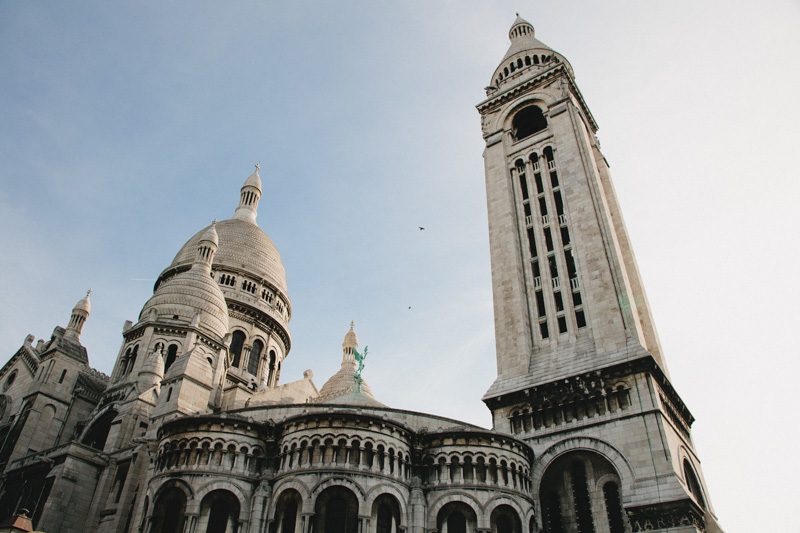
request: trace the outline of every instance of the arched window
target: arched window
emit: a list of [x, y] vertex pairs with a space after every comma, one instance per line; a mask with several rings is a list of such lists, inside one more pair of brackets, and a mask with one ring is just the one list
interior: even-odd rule
[[116, 410], [109, 410], [96, 420], [89, 428], [86, 432], [81, 442], [83, 444], [99, 450], [103, 450], [110, 430], [111, 423], [118, 414]]
[[512, 134], [515, 141], [521, 140], [547, 128], [547, 122], [541, 109], [536, 106], [528, 106], [517, 112], [512, 121]]
[[178, 344], [171, 344], [168, 348], [165, 360], [164, 371], [165, 373], [175, 361], [177, 357], [178, 348]]
[[137, 358], [139, 345], [138, 344], [134, 346], [127, 364], [127, 368], [125, 372], [127, 374], [131, 372], [133, 368]]
[[376, 533], [395, 533], [400, 530], [400, 507], [396, 498], [389, 494], [382, 494], [374, 501], [372, 512], [372, 519], [376, 524]]
[[300, 529], [296, 523], [297, 521], [298, 511], [302, 506], [302, 498], [298, 491], [291, 489], [286, 489], [280, 496], [277, 501], [275, 515], [275, 522], [276, 526], [275, 533], [294, 533]]
[[[615, 533], [626, 531], [626, 518], [622, 510], [620, 489], [621, 485], [618, 473], [612, 463], [605, 458], [596, 453], [585, 451], [573, 451], [561, 456], [548, 466], [543, 476], [539, 490], [541, 497], [542, 519], [545, 533], [593, 533], [597, 531], [609, 531]], [[602, 490], [598, 482], [603, 479]]]
[[[211, 492], [204, 497], [201, 503], [199, 528], [197, 529], [206, 533], [233, 533], [237, 531], [240, 508], [240, 504], [236, 496], [229, 491], [222, 489], [218, 489]], [[202, 528], [203, 522], [207, 524], [204, 530]]]
[[701, 508], [705, 509], [706, 505], [702, 493], [701, 487], [696, 475], [688, 459], [684, 459], [683, 464], [685, 474], [685, 478], [689, 489], [692, 494]]
[[183, 491], [176, 487], [171, 487], [161, 493], [155, 503], [153, 512], [151, 533], [182, 533], [187, 499]]
[[442, 507], [437, 516], [437, 530], [442, 531], [446, 527], [448, 533], [467, 533], [467, 531], [473, 531], [476, 529], [477, 519], [475, 512], [469, 505], [461, 502], [451, 502]]
[[612, 482], [606, 482], [603, 487], [605, 503], [609, 524], [610, 533], [625, 533], [625, 528], [624, 524], [623, 511], [620, 500], [619, 489], [616, 483]]
[[276, 367], [276, 360], [277, 358], [275, 350], [270, 350], [269, 355], [269, 373], [267, 382], [269, 387], [276, 386], [275, 380], [277, 368]]
[[490, 518], [491, 528], [493, 533], [522, 533], [522, 526], [521, 521], [516, 511], [509, 505], [503, 504], [495, 508], [492, 512]]
[[259, 340], [254, 340], [250, 356], [248, 362], [248, 366], [247, 370], [250, 374], [257, 375], [260, 359], [264, 349], [263, 343]]
[[238, 330], [233, 333], [230, 348], [230, 352], [232, 355], [232, 366], [238, 368], [240, 367], [241, 361], [242, 350], [245, 339], [245, 334]]
[[314, 518], [316, 526], [315, 533], [356, 533], [358, 529], [358, 501], [353, 491], [341, 486], [331, 486], [321, 492], [315, 503], [315, 514]]

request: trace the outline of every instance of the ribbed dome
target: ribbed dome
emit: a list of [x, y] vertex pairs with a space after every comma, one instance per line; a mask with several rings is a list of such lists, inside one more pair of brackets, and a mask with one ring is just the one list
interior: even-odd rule
[[[278, 288], [283, 294], [287, 296], [287, 287], [285, 271], [281, 258], [273, 242], [254, 222], [234, 218], [215, 223], [218, 237], [218, 249], [213, 260], [213, 266], [227, 266], [238, 269], [245, 269], [257, 278], [264, 278]], [[167, 271], [180, 266], [188, 266], [194, 261], [198, 243], [210, 226], [201, 230], [190, 239], [181, 249], [173, 260]]]
[[[320, 391], [319, 401], [323, 402], [332, 400], [334, 398], [348, 395], [354, 392], [355, 383], [354, 374], [356, 370], [355, 364], [343, 364], [340, 370], [335, 374], [325, 383]], [[361, 388], [361, 394], [370, 398], [374, 399], [374, 395], [366, 381], [362, 381]]]
[[[152, 308], [157, 310], [158, 314], [167, 318], [173, 318], [177, 315], [177, 320], [189, 322], [199, 313], [199, 321], [197, 325], [216, 335], [221, 339], [225, 337], [229, 330], [227, 307], [224, 297], [217, 283], [208, 275], [208, 271], [201, 268], [193, 268], [175, 276], [161, 284], [143, 308], [139, 318], [146, 317]], [[195, 244], [195, 256], [197, 247]]]
[[518, 77], [523, 73], [551, 67], [559, 63], [563, 63], [572, 75], [572, 69], [569, 63], [563, 56], [536, 38], [534, 27], [518, 14], [509, 32], [510, 46], [493, 75], [491, 85], [496, 87], [504, 83], [511, 78]]

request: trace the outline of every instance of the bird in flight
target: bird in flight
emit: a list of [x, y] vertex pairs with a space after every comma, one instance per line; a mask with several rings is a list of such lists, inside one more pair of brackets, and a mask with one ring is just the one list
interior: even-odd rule
[[420, 231], [425, 230], [425, 228], [420, 226], [419, 229]]

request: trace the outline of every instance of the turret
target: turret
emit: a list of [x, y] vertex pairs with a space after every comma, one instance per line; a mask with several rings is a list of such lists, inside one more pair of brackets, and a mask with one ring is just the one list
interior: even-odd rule
[[65, 333], [65, 337], [78, 341], [84, 324], [90, 313], [91, 305], [89, 297], [92, 289], [89, 289], [85, 297], [77, 302], [72, 311], [70, 320]]
[[239, 205], [236, 210], [233, 218], [238, 219], [247, 220], [255, 223], [257, 212], [257, 207], [262, 193], [261, 182], [258, 172], [260, 166], [256, 164], [256, 171], [248, 177], [241, 189], [240, 200]]

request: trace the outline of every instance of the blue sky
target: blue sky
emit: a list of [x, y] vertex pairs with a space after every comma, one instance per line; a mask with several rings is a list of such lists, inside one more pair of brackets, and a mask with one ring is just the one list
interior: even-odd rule
[[109, 373], [119, 349], [123, 321], [136, 319], [156, 277], [190, 236], [210, 222], [232, 216], [241, 184], [259, 162], [264, 190], [257, 221], [275, 242], [284, 260], [293, 308], [293, 345], [281, 379], [294, 380], [311, 367], [318, 387], [339, 368], [342, 339], [353, 319], [362, 345], [370, 348], [365, 377], [380, 400], [394, 407], [433, 412], [488, 426], [491, 420], [480, 398], [496, 376], [480, 122], [475, 107], [508, 45], [507, 33], [517, 11], [535, 25], [537, 37], [569, 58], [585, 98], [595, 116], [675, 386], [698, 420], [693, 432], [714, 506], [728, 533], [784, 530], [795, 502], [789, 481], [800, 474], [792, 377], [800, 368], [797, 345], [789, 341], [797, 323], [798, 172], [792, 156], [797, 151], [800, 83], [800, 7], [793, 1], [752, 2], [485, 2], [464, 0], [445, 2], [2, 2], [0, 6], [0, 219], [4, 232], [0, 262], [0, 349], [10, 357], [28, 333], [47, 338], [55, 325], [66, 325], [72, 305], [91, 287], [93, 310], [82, 337], [94, 366]]

